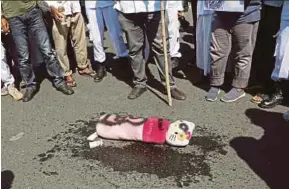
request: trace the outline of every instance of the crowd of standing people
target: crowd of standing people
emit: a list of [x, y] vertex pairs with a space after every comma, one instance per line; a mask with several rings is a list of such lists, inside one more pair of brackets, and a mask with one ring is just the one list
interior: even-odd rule
[[[70, 44], [74, 52], [77, 65], [77, 71], [80, 75], [90, 77], [96, 82], [101, 82], [106, 75], [106, 56], [104, 45], [104, 34], [107, 30], [117, 58], [115, 61], [119, 64], [129, 64], [133, 73], [133, 79], [134, 87], [128, 95], [128, 99], [135, 99], [145, 93], [147, 88], [146, 64], [151, 54], [155, 57], [155, 62], [159, 71], [160, 79], [165, 90], [165, 54], [162, 41], [161, 6], [161, 1], [115, 1], [111, 0], [103, 1], [29, 1], [25, 0], [15, 1], [2, 0], [1, 5], [1, 25], [2, 35], [1, 58], [1, 67], [2, 95], [9, 94], [16, 100], [30, 101], [38, 90], [38, 85], [32, 65], [33, 60], [44, 63], [56, 89], [66, 95], [72, 95], [77, 84], [74, 78], [70, 63], [68, 44]], [[186, 100], [186, 95], [177, 86], [174, 79], [174, 70], [179, 66], [179, 62], [182, 55], [180, 49], [180, 28], [186, 29], [189, 25], [184, 17], [184, 13], [188, 8], [188, 4], [191, 4], [194, 19], [195, 49], [191, 56], [195, 56], [197, 65], [210, 80], [210, 88], [204, 98], [208, 101], [213, 102], [217, 100], [225, 80], [225, 73], [228, 71], [233, 73], [233, 77], [231, 90], [221, 97], [221, 101], [229, 103], [237, 101], [246, 95], [245, 90], [250, 82], [250, 78], [254, 78], [263, 89], [251, 100], [262, 108], [272, 108], [285, 102], [288, 89], [289, 69], [289, 2], [284, 0], [244, 0], [244, 11], [240, 12], [223, 11], [208, 9], [208, 1], [201, 1], [193, 0], [189, 2], [185, 1], [165, 1], [166, 29], [168, 36], [168, 52], [169, 78], [172, 98], [179, 100]], [[12, 58], [13, 65], [17, 65], [22, 81], [26, 88], [23, 94], [16, 88], [14, 79], [9, 66], [7, 56]], [[86, 36], [86, 28], [88, 28], [89, 38], [93, 45], [93, 59], [89, 61], [88, 56]], [[16, 55], [10, 55], [15, 50]], [[11, 40], [2, 40], [6, 38], [11, 38]], [[47, 20], [51, 17], [51, 23]]]

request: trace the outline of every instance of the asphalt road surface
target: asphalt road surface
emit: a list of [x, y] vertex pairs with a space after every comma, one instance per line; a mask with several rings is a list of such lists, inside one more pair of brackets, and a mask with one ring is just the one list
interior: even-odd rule
[[[182, 33], [183, 39], [188, 42], [182, 41], [182, 51], [186, 56], [182, 61], [184, 78], [177, 78], [176, 83], [187, 95], [187, 101], [173, 101], [173, 107], [169, 107], [165, 102], [166, 96], [158, 91], [159, 87], [157, 70], [153, 64], [148, 65], [152, 73], [149, 83], [152, 89], [136, 100], [132, 101], [128, 100], [127, 96], [131, 89], [130, 85], [131, 75], [128, 71], [123, 71], [110, 60], [110, 72], [102, 83], [94, 83], [92, 79], [82, 77], [75, 73], [77, 84], [74, 96], [65, 96], [55, 90], [47, 79], [42, 82], [40, 90], [32, 101], [28, 103], [16, 102], [9, 97], [3, 97], [1, 110], [2, 116], [1, 125], [2, 155], [1, 164], [2, 188], [23, 189], [58, 189], [62, 188], [77, 189], [149, 188], [171, 189], [178, 188], [192, 188], [205, 189], [220, 188], [225, 189], [229, 188], [260, 189], [270, 188], [277, 189], [289, 189], [288, 176], [288, 143], [289, 125], [283, 121], [282, 115], [288, 108], [281, 106], [269, 111], [259, 109], [256, 105], [250, 103], [251, 95], [249, 94], [238, 102], [230, 104], [219, 102], [209, 103], [204, 100], [208, 84], [201, 82], [198, 69], [186, 66], [189, 61], [193, 61], [190, 57], [192, 53], [192, 33]], [[105, 141], [103, 146], [95, 149], [89, 149], [86, 137], [93, 133], [96, 120], [102, 112], [113, 113], [130, 113], [136, 116], [157, 116], [167, 118], [171, 120], [183, 119], [194, 122], [197, 126], [192, 139], [190, 145], [184, 148], [175, 148], [167, 146], [151, 145], [133, 142]], [[111, 60], [113, 50], [108, 39], [106, 41], [107, 51]]]

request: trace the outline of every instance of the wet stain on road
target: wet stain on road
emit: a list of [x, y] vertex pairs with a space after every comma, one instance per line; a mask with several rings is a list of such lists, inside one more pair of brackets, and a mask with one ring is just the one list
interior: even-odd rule
[[[69, 126], [67, 130], [52, 137], [52, 138], [47, 141], [54, 144], [53, 148], [44, 153], [38, 155], [37, 158], [41, 164], [49, 161], [53, 157], [65, 154], [69, 158], [76, 158], [82, 160], [85, 165], [86, 161], [92, 169], [102, 166], [110, 168], [117, 172], [128, 174], [135, 171], [139, 173], [152, 174], [157, 175], [160, 179], [165, 178], [173, 178], [179, 187], [188, 186], [192, 183], [199, 182], [200, 177], [207, 177], [208, 179], [212, 179], [211, 170], [209, 165], [209, 161], [212, 156], [223, 155], [227, 153], [222, 142], [222, 137], [210, 133], [204, 129], [198, 129], [194, 132], [199, 134], [193, 137], [190, 143], [190, 145], [185, 148], [177, 148], [164, 145], [154, 145], [137, 142], [129, 142], [109, 141], [105, 140], [103, 146], [93, 149], [89, 148], [86, 138], [95, 131], [96, 120], [85, 121], [83, 120], [79, 120]], [[42, 172], [47, 175], [52, 175], [54, 174], [49, 174]]]

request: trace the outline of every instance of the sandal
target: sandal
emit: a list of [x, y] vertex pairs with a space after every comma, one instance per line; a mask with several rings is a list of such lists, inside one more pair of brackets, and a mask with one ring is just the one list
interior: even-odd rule
[[91, 71], [89, 73], [85, 72], [81, 73], [81, 71], [87, 69], [87, 68], [83, 69], [78, 69], [78, 71], [79, 75], [87, 77], [94, 78], [96, 75], [96, 73], [93, 69], [92, 71], [88, 70]]
[[77, 85], [74, 79], [71, 77], [69, 79], [67, 76], [65, 80], [67, 85], [71, 87], [76, 87]]
[[252, 103], [256, 104], [260, 104], [264, 99], [268, 98], [268, 95], [259, 93], [258, 94], [254, 96], [251, 100]]

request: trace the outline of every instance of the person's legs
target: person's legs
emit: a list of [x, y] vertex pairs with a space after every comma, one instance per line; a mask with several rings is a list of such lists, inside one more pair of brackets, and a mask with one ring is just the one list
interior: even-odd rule
[[94, 61], [96, 61], [98, 63], [104, 63], [106, 59], [106, 58], [103, 46], [104, 45], [103, 41], [104, 37], [104, 24], [103, 19], [102, 8], [97, 8], [93, 9], [89, 8], [86, 8], [86, 12], [90, 25], [90, 29], [92, 36], [93, 43], [93, 47]]
[[78, 68], [83, 69], [84, 69], [88, 67], [87, 52], [87, 45], [86, 41], [85, 28], [84, 21], [83, 17], [81, 13], [75, 13], [71, 18], [71, 38], [73, 45], [75, 53], [77, 64]]
[[[153, 52], [156, 59], [156, 64], [158, 68], [161, 80], [164, 86], [165, 86], [166, 81], [165, 80], [165, 58], [163, 45], [162, 36], [162, 27], [161, 16], [161, 12], [156, 12], [152, 13], [146, 13], [146, 31], [147, 37], [149, 44], [149, 46], [151, 46]], [[186, 98], [185, 94], [176, 88], [174, 79], [172, 75], [172, 66], [170, 57], [169, 53], [169, 46], [168, 37], [167, 40], [167, 46], [168, 44], [167, 51], [168, 56], [167, 58], [168, 62], [169, 76], [169, 81], [171, 88], [171, 93], [172, 97], [178, 100], [185, 100]], [[166, 27], [166, 33], [168, 33], [168, 29]], [[167, 18], [165, 22], [168, 22]]]
[[32, 66], [29, 61], [29, 57], [28, 38], [28, 31], [27, 33], [28, 28], [26, 24], [25, 26], [24, 20], [24, 16], [20, 17], [15, 17], [11, 19], [9, 19], [9, 23], [13, 40], [15, 44], [15, 50], [17, 53], [17, 57], [19, 64], [19, 69], [21, 77], [23, 81], [27, 87], [36, 87], [35, 76], [33, 71]]
[[69, 30], [70, 18], [71, 17], [67, 17], [65, 21], [69, 24], [64, 24], [64, 22], [61, 22], [53, 20], [52, 34], [55, 46], [55, 48], [58, 60], [61, 66], [65, 73], [65, 76], [69, 76], [72, 75], [72, 71], [70, 69], [70, 64], [67, 52], [67, 43]]
[[266, 92], [268, 92], [271, 90], [273, 83], [270, 76], [274, 68], [274, 52], [276, 44], [276, 38], [274, 37], [277, 33], [280, 27], [281, 7], [275, 7], [264, 5], [262, 9], [262, 18], [260, 21], [255, 49], [253, 57], [253, 63], [251, 73], [251, 77], [255, 78], [257, 82], [263, 86]]
[[233, 42], [234, 46], [233, 47], [236, 53], [234, 60], [236, 61], [235, 68], [234, 73], [235, 71], [235, 76], [233, 80], [232, 86], [239, 89], [243, 89], [247, 87], [250, 74], [252, 59], [252, 57], [255, 45], [256, 37], [258, 29], [258, 22], [254, 23], [244, 24], [239, 24], [234, 27], [233, 28]]
[[129, 57], [131, 62], [131, 66], [134, 74], [134, 77], [133, 82], [135, 86], [131, 92], [128, 96], [129, 99], [133, 99], [137, 98], [141, 95], [146, 91], [146, 83], [147, 79], [145, 71], [145, 67], [146, 61], [144, 57], [145, 42], [144, 27], [144, 21], [145, 17], [141, 14], [140, 13], [136, 14], [126, 14], [120, 13], [118, 18], [121, 26], [126, 36], [127, 41], [128, 43], [129, 53]]
[[275, 67], [271, 77], [275, 82], [274, 91], [270, 96], [270, 98], [268, 99], [263, 100], [259, 105], [259, 107], [264, 108], [272, 108], [280, 104], [284, 101], [284, 91], [286, 83], [282, 80], [289, 80], [289, 51], [288, 53], [289, 45], [289, 21], [281, 21], [280, 33], [277, 40], [276, 49], [276, 56]]
[[123, 39], [123, 33], [121, 30], [120, 24], [118, 20], [118, 12], [111, 6], [107, 7], [106, 6], [103, 10], [105, 24], [106, 24], [108, 32], [110, 36], [110, 38], [116, 52], [116, 55], [119, 57], [127, 57], [128, 55], [128, 51]]
[[1, 80], [4, 84], [4, 86], [7, 90], [8, 86], [9, 85], [14, 84], [15, 81], [13, 75], [11, 74], [9, 66], [7, 62], [6, 53], [5, 49], [3, 45], [3, 43], [1, 43]]
[[103, 79], [106, 75], [105, 63], [106, 59], [106, 55], [104, 49], [104, 35], [103, 8], [94, 8], [96, 9], [87, 8], [86, 11], [90, 25], [90, 30], [92, 35], [93, 47], [94, 60], [97, 68], [96, 75], [94, 76], [94, 80], [95, 82], [99, 82], [103, 80]]
[[210, 46], [211, 54], [210, 52], [212, 62], [211, 63], [211, 68], [210, 83], [211, 87], [209, 91], [206, 96], [206, 100], [209, 101], [216, 101], [218, 95], [220, 91], [219, 87], [224, 84], [225, 72], [226, 69], [229, 53], [230, 55], [232, 43], [232, 39], [231, 35], [229, 31], [231, 27], [230, 25], [226, 24], [226, 21], [222, 20], [218, 17], [216, 17], [213, 23], [212, 30], [211, 48]]
[[233, 52], [237, 54], [235, 56], [233, 61], [236, 61], [235, 66], [235, 73], [232, 85], [233, 87], [228, 93], [223, 96], [221, 100], [224, 102], [233, 102], [245, 96], [244, 88], [246, 88], [249, 80], [251, 67], [252, 57], [255, 45], [258, 28], [259, 22], [249, 23], [239, 24], [235, 25], [232, 29], [232, 37], [234, 46], [233, 47]]
[[172, 60], [172, 67], [175, 68], [178, 66], [178, 60], [181, 56], [181, 53], [179, 52], [180, 48], [180, 31], [179, 33], [180, 24], [178, 20], [178, 9], [176, 8], [170, 8], [165, 12], [167, 13], [168, 21], [168, 30], [169, 40], [169, 44], [170, 50], [169, 48], [171, 58]]
[[2, 92], [6, 91], [5, 93], [8, 94], [13, 97], [17, 101], [22, 99], [23, 98], [23, 94], [15, 88], [14, 84], [15, 80], [13, 76], [10, 71], [9, 65], [8, 64], [4, 47], [2, 43], [1, 44], [1, 80], [4, 84], [4, 89], [1, 90], [1, 95], [3, 95], [5, 94]]
[[36, 43], [42, 54], [45, 62], [48, 73], [53, 79], [53, 83], [56, 88], [60, 91], [67, 95], [71, 95], [75, 92], [65, 83], [64, 78], [65, 75], [55, 55], [52, 50], [48, 35], [46, 28], [46, 27], [42, 18], [41, 11], [37, 8], [35, 8], [26, 13], [28, 25], [28, 30]]

